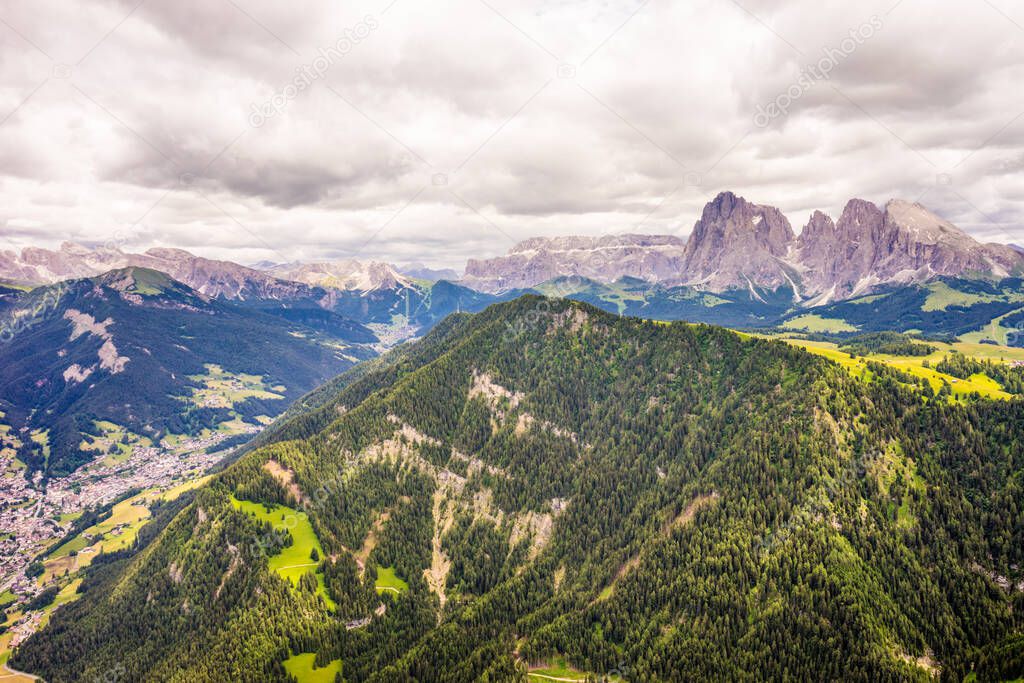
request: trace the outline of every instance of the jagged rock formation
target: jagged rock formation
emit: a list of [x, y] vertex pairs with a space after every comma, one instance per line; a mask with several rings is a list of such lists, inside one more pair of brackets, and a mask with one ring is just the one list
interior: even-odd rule
[[[983, 244], [919, 204], [893, 199], [881, 208], [863, 199], [850, 199], [838, 221], [816, 210], [798, 236], [785, 215], [775, 207], [753, 203], [730, 192], [723, 192], [706, 205], [688, 240], [671, 235], [608, 235], [600, 237], [566, 236], [523, 240], [502, 257], [468, 260], [460, 286], [491, 294], [529, 288], [561, 277], [577, 276], [606, 284], [629, 278], [670, 285], [686, 285], [713, 292], [748, 290], [753, 300], [764, 301], [767, 292], [791, 290], [794, 303], [818, 305], [865, 293], [883, 285], [920, 283], [941, 276], [994, 280], [1024, 274], [1024, 250], [1013, 245]], [[358, 294], [415, 289], [423, 284], [415, 273], [405, 274], [393, 265], [376, 261], [345, 260], [309, 263], [266, 264], [260, 269], [198, 257], [181, 249], [156, 248], [134, 255], [110, 247], [91, 248], [65, 242], [58, 251], [35, 248], [0, 252], [0, 280], [34, 284], [91, 276], [114, 269], [132, 266], [157, 269], [210, 297], [237, 300], [315, 300], [330, 308], [341, 293]]]
[[804, 282], [812, 293], [831, 293], [829, 298], [839, 299], [863, 293], [880, 284], [922, 282], [938, 276], [957, 276], [991, 278], [1004, 278], [1020, 270], [1024, 261], [1020, 253], [1004, 245], [981, 243], [921, 205], [901, 200], [892, 200], [882, 209], [864, 200], [854, 199], [848, 203], [834, 229], [830, 229], [831, 220], [817, 212], [798, 239], [798, 260], [804, 271]]
[[369, 291], [380, 289], [396, 289], [412, 285], [412, 280], [407, 276], [403, 275], [393, 266], [387, 263], [372, 261], [367, 262], [351, 259], [331, 262], [285, 264], [271, 268], [269, 272], [282, 279], [330, 289]]
[[114, 269], [137, 267], [157, 270], [209, 297], [236, 300], [267, 299], [286, 300], [311, 297], [311, 293], [308, 286], [282, 280], [267, 273], [231, 262], [201, 258], [181, 249], [165, 248], [152, 248], [141, 254], [128, 253], [112, 247], [91, 248], [65, 241], [57, 251], [31, 247], [23, 249], [20, 255], [12, 251], [0, 252], [0, 278], [30, 284], [47, 284], [70, 279], [96, 276]]
[[795, 234], [788, 219], [777, 208], [752, 203], [730, 192], [723, 192], [707, 204], [686, 243], [676, 237], [632, 235], [591, 238], [581, 237], [537, 238], [521, 242], [504, 257], [468, 261], [464, 285], [493, 292], [534, 286], [557, 277], [579, 275], [607, 284], [626, 276], [673, 285], [691, 285], [714, 292], [745, 289], [757, 300], [765, 290], [792, 289], [795, 302], [817, 305], [867, 292], [881, 285], [923, 282], [941, 276], [996, 280], [1024, 272], [1024, 251], [1000, 244], [983, 244], [919, 204], [894, 199], [881, 208], [863, 199], [850, 199], [838, 221], [816, 210], [799, 236]]
[[683, 284], [703, 285], [712, 291], [759, 286], [775, 289], [788, 283], [792, 280], [784, 271], [786, 257], [795, 238], [794, 232], [785, 216], [775, 207], [752, 204], [730, 192], [724, 192], [707, 204], [686, 245], [686, 255], [680, 279]]
[[575, 236], [548, 238], [532, 238], [519, 243], [505, 256], [487, 259], [469, 259], [466, 266], [466, 274], [460, 284], [482, 291], [496, 292], [519, 288], [526, 288], [561, 276], [576, 275], [604, 282], [611, 282], [626, 276], [652, 281], [666, 280], [675, 277], [683, 263], [685, 241], [670, 235], [639, 235], [628, 234], [604, 236], [596, 238]]

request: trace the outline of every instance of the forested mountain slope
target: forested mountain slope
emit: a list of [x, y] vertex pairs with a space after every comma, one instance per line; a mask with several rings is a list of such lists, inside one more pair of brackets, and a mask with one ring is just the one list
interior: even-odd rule
[[168, 434], [196, 435], [229, 421], [277, 415], [293, 400], [326, 379], [375, 354], [369, 348], [301, 324], [205, 296], [157, 271], [130, 267], [98, 276], [38, 288], [19, 296], [8, 310], [0, 310], [0, 417], [28, 470], [55, 476], [66, 474], [104, 452], [92, 446], [114, 428], [135, 435], [136, 441], [157, 443]]
[[94, 562], [78, 600], [59, 609], [48, 626], [16, 651], [11, 665], [57, 682], [95, 679], [115, 670], [124, 681], [285, 681], [305, 667], [330, 668], [344, 681], [524, 681], [528, 670], [560, 663], [596, 676], [614, 672], [629, 680], [961, 680], [973, 668], [981, 682], [1024, 675], [1024, 504], [1024, 404], [1017, 400], [948, 405], [881, 371], [866, 384], [831, 362], [785, 345], [699, 325], [654, 323], [614, 316], [577, 302], [525, 297], [450, 321], [413, 347], [338, 385], [337, 396], [311, 396], [313, 418], [292, 415], [278, 440], [247, 454], [195, 494], [194, 499], [136, 551]]

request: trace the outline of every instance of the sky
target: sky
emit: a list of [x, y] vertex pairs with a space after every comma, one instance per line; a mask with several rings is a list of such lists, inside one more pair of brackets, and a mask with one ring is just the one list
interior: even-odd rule
[[0, 249], [58, 245], [65, 240], [132, 250], [166, 245], [245, 263], [351, 257], [461, 267], [467, 258], [499, 255], [527, 236], [657, 233], [688, 235], [704, 204], [724, 189], [784, 210], [798, 232], [816, 208], [837, 217], [852, 196], [883, 203], [894, 196], [920, 202], [984, 241], [1024, 242], [1024, 5], [1010, 0], [894, 0], [876, 1], [664, 0], [374, 0], [5, 0], [0, 6]]

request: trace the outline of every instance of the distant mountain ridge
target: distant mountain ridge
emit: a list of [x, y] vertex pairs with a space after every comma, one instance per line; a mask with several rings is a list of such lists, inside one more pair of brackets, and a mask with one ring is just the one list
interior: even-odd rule
[[397, 270], [402, 274], [412, 278], [435, 281], [439, 280], [458, 281], [462, 276], [460, 272], [451, 268], [433, 268], [419, 262], [397, 265]]
[[685, 242], [671, 235], [641, 235], [627, 234], [598, 237], [571, 236], [548, 238], [532, 238], [516, 244], [506, 256], [487, 259], [469, 259], [466, 266], [466, 276], [459, 282], [472, 288], [493, 293], [519, 288], [527, 288], [559, 277], [575, 275], [609, 283], [624, 277], [632, 277], [650, 281], [670, 280], [676, 276], [683, 262]]
[[849, 298], [885, 285], [922, 283], [942, 276], [997, 280], [1024, 273], [1024, 250], [1001, 244], [983, 244], [921, 205], [893, 199], [882, 208], [859, 198], [849, 201], [837, 222], [823, 212], [815, 212], [798, 236], [787, 217], [775, 207], [753, 203], [730, 192], [723, 192], [706, 205], [688, 240], [666, 235], [612, 235], [600, 238], [578, 237], [535, 238], [519, 243], [503, 257], [469, 261], [462, 284], [489, 292], [531, 287], [558, 277], [577, 275], [608, 284], [627, 276], [663, 284], [696, 286], [709, 291], [749, 290], [754, 298], [763, 296], [757, 290], [792, 289], [794, 301], [810, 306]]
[[261, 271], [231, 262], [202, 258], [181, 249], [171, 248], [152, 248], [141, 254], [125, 252], [117, 248], [104, 246], [93, 248], [65, 241], [57, 251], [33, 247], [24, 248], [20, 255], [12, 251], [0, 251], [0, 278], [33, 285], [48, 284], [71, 279], [96, 276], [115, 269], [135, 267], [157, 270], [207, 296], [233, 300], [271, 299], [282, 300], [308, 298], [316, 294], [306, 285], [285, 281]]
[[412, 285], [412, 279], [402, 274], [391, 264], [375, 261], [361, 261], [353, 259], [339, 260], [341, 261], [284, 264], [268, 268], [267, 272], [283, 280], [302, 283], [312, 286], [333, 289], [367, 291], [379, 289], [398, 289]]
[[[921, 205], [894, 198], [881, 207], [862, 199], [850, 200], [837, 220], [816, 210], [799, 235], [779, 208], [749, 201], [731, 192], [722, 192], [705, 206], [688, 239], [667, 235], [620, 234], [596, 237], [574, 236], [536, 237], [521, 241], [503, 256], [469, 259], [460, 280], [454, 271], [434, 270], [417, 264], [401, 267], [380, 261], [348, 259], [277, 264], [262, 261], [257, 268], [199, 257], [180, 249], [154, 248], [138, 255], [107, 247], [91, 248], [65, 242], [57, 251], [37, 248], [0, 252], [0, 281], [38, 285], [71, 278], [95, 276], [112, 269], [132, 266], [156, 269], [210, 297], [241, 301], [299, 302], [334, 311], [340, 298], [350, 312], [352, 297], [377, 291], [373, 298], [425, 299], [425, 282], [451, 281], [467, 290], [493, 295], [530, 289], [559, 278], [578, 277], [609, 285], [627, 277], [669, 287], [686, 286], [714, 293], [745, 290], [754, 301], [768, 301], [768, 293], [785, 292], [795, 306], [812, 307], [846, 300], [887, 286], [919, 284], [945, 277], [995, 281], [1024, 274], [1024, 250], [1020, 246], [982, 243]], [[390, 310], [399, 311], [392, 300]]]
[[[31, 247], [20, 252], [0, 251], [0, 281], [35, 286], [82, 278], [97, 277], [114, 269], [143, 268], [158, 271], [210, 298], [237, 303], [357, 343], [380, 341], [385, 347], [419, 333], [453, 311], [480, 310], [499, 299], [444, 279], [434, 282], [405, 275], [390, 263], [350, 259], [305, 263], [274, 264], [261, 262], [258, 269], [231, 262], [198, 257], [182, 249], [152, 248], [139, 255], [108, 247], [94, 248], [65, 241], [57, 251]], [[365, 327], [371, 323], [382, 340]]]

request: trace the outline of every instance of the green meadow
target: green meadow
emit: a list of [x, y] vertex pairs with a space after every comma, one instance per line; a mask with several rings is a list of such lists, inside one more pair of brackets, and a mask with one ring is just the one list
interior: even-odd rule
[[957, 343], [952, 345], [928, 342], [939, 350], [928, 356], [897, 356], [881, 354], [853, 357], [848, 353], [839, 349], [836, 343], [791, 339], [782, 339], [786, 342], [839, 363], [853, 374], [870, 381], [872, 374], [867, 367], [868, 361], [879, 362], [916, 377], [926, 379], [935, 391], [939, 390], [945, 382], [949, 383], [954, 396], [959, 397], [976, 393], [983, 397], [993, 399], [1008, 399], [1012, 397], [998, 383], [986, 375], [978, 373], [966, 379], [960, 379], [925, 366], [925, 360], [933, 365], [941, 360], [948, 353], [955, 350], [974, 358], [997, 361], [1018, 360], [1024, 355], [1024, 350], [989, 345]]
[[334, 660], [324, 667], [315, 669], [315, 653], [305, 653], [295, 655], [284, 661], [283, 664], [287, 672], [301, 683], [334, 683], [336, 675], [341, 672], [341, 660]]
[[376, 591], [380, 594], [384, 592], [402, 593], [408, 590], [408, 583], [396, 575], [394, 567], [378, 567], [375, 585]]
[[235, 508], [273, 526], [277, 530], [287, 530], [292, 540], [291, 545], [282, 549], [279, 553], [269, 558], [269, 569], [291, 582], [293, 586], [298, 586], [300, 578], [307, 572], [315, 573], [318, 585], [317, 593], [332, 611], [337, 606], [327, 593], [323, 575], [316, 569], [319, 562], [311, 559], [312, 552], [315, 548], [318, 558], [324, 558], [324, 551], [306, 515], [286, 506], [276, 505], [270, 506], [249, 501], [238, 500], [232, 496], [231, 501]]
[[800, 330], [808, 332], [832, 333], [849, 332], [855, 332], [858, 328], [841, 319], [827, 318], [814, 314], [807, 314], [786, 321], [782, 326], [783, 329], [792, 330]]

